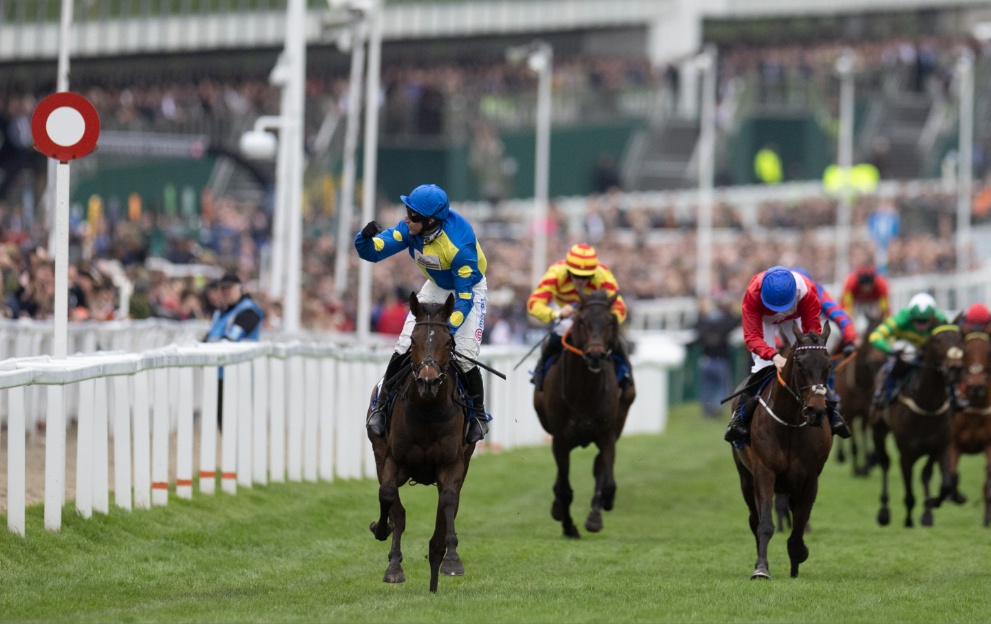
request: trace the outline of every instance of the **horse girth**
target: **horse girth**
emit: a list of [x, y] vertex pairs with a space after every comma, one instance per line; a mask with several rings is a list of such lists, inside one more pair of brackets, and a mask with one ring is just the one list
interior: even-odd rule
[[950, 401], [946, 400], [940, 407], [935, 410], [927, 410], [918, 405], [912, 398], [900, 393], [897, 397], [897, 400], [908, 407], [909, 410], [918, 415], [923, 416], [935, 417], [943, 414], [949, 410], [950, 406]]

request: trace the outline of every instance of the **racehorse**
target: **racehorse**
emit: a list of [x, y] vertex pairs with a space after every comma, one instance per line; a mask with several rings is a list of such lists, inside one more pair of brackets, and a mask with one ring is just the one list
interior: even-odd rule
[[444, 304], [420, 303], [413, 292], [410, 297], [410, 310], [416, 319], [411, 338], [410, 365], [400, 372], [405, 377], [393, 406], [386, 436], [368, 435], [373, 447], [379, 483], [380, 517], [369, 526], [376, 539], [383, 541], [392, 533], [393, 537], [388, 566], [383, 580], [392, 584], [406, 581], [402, 567], [401, 540], [406, 521], [405, 510], [399, 497], [399, 488], [408, 482], [437, 486], [439, 496], [434, 531], [429, 543], [430, 591], [437, 592], [439, 572], [452, 576], [464, 575], [463, 564], [457, 552], [458, 541], [455, 526], [461, 491], [475, 446], [464, 441], [466, 408], [458, 395], [454, 360], [454, 341], [447, 320], [454, 309], [454, 296], [450, 295]]
[[830, 371], [830, 356], [826, 343], [830, 330], [827, 323], [822, 334], [803, 333], [794, 325], [795, 343], [783, 349], [781, 353], [787, 361], [783, 369], [759, 392], [750, 425], [750, 441], [741, 448], [734, 447], [733, 455], [740, 479], [742, 493], [749, 510], [749, 525], [755, 537], [758, 555], [751, 579], [770, 579], [767, 555], [768, 544], [775, 530], [772, 499], [776, 493], [787, 495], [792, 527], [788, 545], [792, 577], [797, 577], [800, 564], [808, 558], [808, 549], [804, 542], [804, 534], [818, 490], [818, 478], [829, 456], [832, 446], [832, 436], [827, 417], [825, 423], [827, 383]]
[[[905, 489], [906, 527], [913, 527], [912, 513], [915, 503], [912, 481], [913, 466], [923, 455], [927, 458], [921, 473], [924, 496], [924, 510], [920, 520], [923, 526], [933, 526], [932, 509], [940, 506], [950, 493], [949, 454], [951, 411], [951, 385], [959, 380], [963, 362], [963, 339], [959, 328], [955, 324], [937, 326], [921, 349], [919, 363], [909, 376], [904, 386], [889, 406], [880, 410], [872, 408], [871, 419], [876, 460], [882, 471], [882, 487], [877, 522], [883, 526], [890, 524], [888, 485], [888, 473], [890, 462], [885, 443], [889, 431], [893, 433], [900, 458], [900, 465]], [[938, 498], [930, 498], [930, 483], [934, 465], [938, 462], [941, 473], [941, 486]]]
[[986, 460], [986, 475], [983, 493], [984, 499], [984, 513], [983, 522], [985, 527], [991, 525], [991, 392], [989, 388], [991, 368], [991, 337], [988, 332], [991, 328], [985, 327], [983, 331], [968, 332], [964, 338], [963, 372], [962, 385], [966, 406], [956, 412], [952, 419], [949, 458], [950, 484], [952, 489], [951, 500], [959, 504], [966, 502], [966, 498], [959, 490], [959, 461], [962, 454], [984, 453]]
[[593, 468], [595, 486], [590, 511], [584, 526], [590, 532], [602, 531], [602, 510], [610, 511], [613, 507], [616, 491], [614, 468], [617, 441], [622, 433], [630, 406], [635, 398], [635, 388], [631, 385], [623, 392], [619, 387], [612, 352], [621, 348], [619, 323], [611, 308], [619, 293], [610, 296], [604, 291], [594, 291], [586, 296], [579, 290], [580, 303], [572, 324], [561, 338], [564, 350], [546, 373], [542, 390], [534, 390], [533, 404], [542, 427], [552, 436], [552, 450], [557, 467], [551, 516], [562, 524], [564, 536], [579, 539], [580, 534], [570, 514], [573, 491], [569, 482], [570, 452], [577, 446], [586, 447], [593, 442], [599, 450]]
[[[841, 415], [851, 429], [850, 452], [854, 476], [866, 476], [869, 472], [873, 455], [868, 432], [868, 423], [873, 394], [874, 383], [878, 371], [884, 363], [884, 354], [869, 343], [866, 338], [881, 321], [881, 317], [868, 317], [868, 327], [863, 334], [864, 338], [852, 356], [838, 363], [834, 375], [834, 389], [840, 400]], [[837, 457], [842, 461], [846, 457], [840, 452]], [[842, 452], [842, 440], [837, 440], [838, 445]]]

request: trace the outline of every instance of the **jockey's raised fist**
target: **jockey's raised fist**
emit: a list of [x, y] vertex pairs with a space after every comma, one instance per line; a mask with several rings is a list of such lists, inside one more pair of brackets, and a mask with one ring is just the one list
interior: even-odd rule
[[366, 238], [370, 238], [382, 231], [381, 227], [377, 222], [373, 220], [364, 226], [361, 231], [362, 236]]

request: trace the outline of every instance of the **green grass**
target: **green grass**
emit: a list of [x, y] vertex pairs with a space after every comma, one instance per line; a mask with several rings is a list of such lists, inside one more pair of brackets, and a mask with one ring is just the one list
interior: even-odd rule
[[[0, 540], [0, 619], [8, 621], [387, 622], [971, 622], [991, 620], [988, 585], [991, 544], [976, 503], [936, 510], [936, 527], [904, 529], [900, 478], [892, 479], [893, 524], [883, 528], [875, 523], [879, 478], [853, 479], [848, 464], [826, 466], [808, 540], [810, 556], [797, 579], [789, 578], [784, 534], [775, 535], [770, 547], [772, 582], [748, 581], [756, 554], [728, 445], [722, 439], [723, 423], [703, 420], [693, 404], [674, 409], [668, 432], [662, 436], [628, 436], [621, 441], [617, 468], [619, 491], [615, 510], [605, 515], [605, 531], [567, 541], [549, 514], [554, 466], [547, 446], [475, 458], [462, 500], [458, 529], [467, 576], [441, 579], [437, 595], [428, 593], [429, 568], [425, 558], [437, 498], [433, 487], [402, 488], [409, 524], [404, 541], [406, 584], [383, 584], [389, 543], [376, 542], [366, 528], [377, 513], [377, 486], [371, 481], [266, 486], [187, 501], [172, 499], [166, 508], [81, 519], [67, 505], [61, 534], [44, 532], [41, 506], [29, 508], [26, 540], [4, 533]], [[582, 525], [590, 497], [592, 448], [573, 453], [574, 516]], [[976, 501], [983, 477], [983, 459], [968, 457], [962, 468], [964, 491]]]

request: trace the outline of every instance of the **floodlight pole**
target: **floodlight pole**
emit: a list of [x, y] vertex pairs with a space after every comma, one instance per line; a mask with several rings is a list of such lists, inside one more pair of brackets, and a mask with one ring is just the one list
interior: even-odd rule
[[[57, 71], [56, 92], [65, 92], [69, 90], [69, 77], [71, 37], [71, 29], [73, 21], [73, 0], [62, 0], [61, 6]], [[47, 248], [51, 253], [55, 249], [56, 241], [55, 233], [56, 211], [56, 199], [55, 182], [57, 174], [57, 161], [48, 158], [47, 167], [47, 178], [45, 204], [46, 214], [46, 225], [49, 231], [48, 244]], [[26, 214], [29, 207], [24, 206]], [[31, 206], [31, 211], [35, 210]]]
[[702, 105], [700, 115], [700, 128], [698, 162], [698, 195], [696, 293], [698, 297], [709, 298], [712, 294], [711, 274], [712, 253], [713, 201], [715, 145], [715, 114], [717, 59], [717, 51], [714, 45], [708, 44], [702, 54], [696, 57], [697, 65], [705, 72], [702, 85]]
[[[374, 220], [375, 212], [378, 135], [379, 92], [380, 86], [382, 31], [382, 0], [369, 0], [366, 15], [368, 26], [368, 63], [365, 100], [365, 126], [363, 164], [363, 189], [362, 220], [366, 222]], [[361, 262], [359, 266], [359, 287], [356, 316], [356, 332], [359, 339], [366, 340], [370, 333], [371, 297], [371, 263]]]
[[834, 282], [840, 285], [849, 271], [849, 252], [851, 236], [851, 173], [853, 157], [853, 124], [854, 109], [853, 54], [847, 49], [836, 62], [836, 70], [841, 80], [837, 159], [841, 177], [840, 194], [838, 200], [836, 228], [836, 242]]
[[[288, 189], [290, 152], [288, 128], [284, 122], [288, 119], [290, 88], [288, 76], [288, 50], [280, 55], [269, 77], [269, 83], [280, 88], [280, 115], [273, 120], [267, 120], [265, 128], [279, 129], [277, 148], [275, 182], [273, 194], [272, 241], [272, 259], [268, 289], [270, 297], [274, 300], [283, 298], [286, 259], [288, 219], [287, 210], [290, 193]], [[261, 129], [256, 121], [255, 130]]]
[[303, 153], [303, 143], [306, 54], [306, 0], [288, 0], [287, 12], [286, 54], [289, 68], [288, 77], [285, 117], [285, 130], [288, 154], [287, 175], [287, 221], [288, 225], [286, 271], [286, 289], [283, 308], [283, 329], [288, 333], [298, 332], [300, 328], [301, 308], [300, 302], [302, 227], [302, 193], [304, 158]]
[[[960, 276], [969, 269], [970, 261], [972, 193], [973, 177], [972, 173], [974, 121], [974, 74], [972, 53], [967, 49], [958, 59], [956, 68], [960, 78], [959, 89], [959, 119], [957, 195], [957, 272]], [[961, 282], [958, 286], [957, 307], [962, 308], [965, 302], [966, 290]]]

